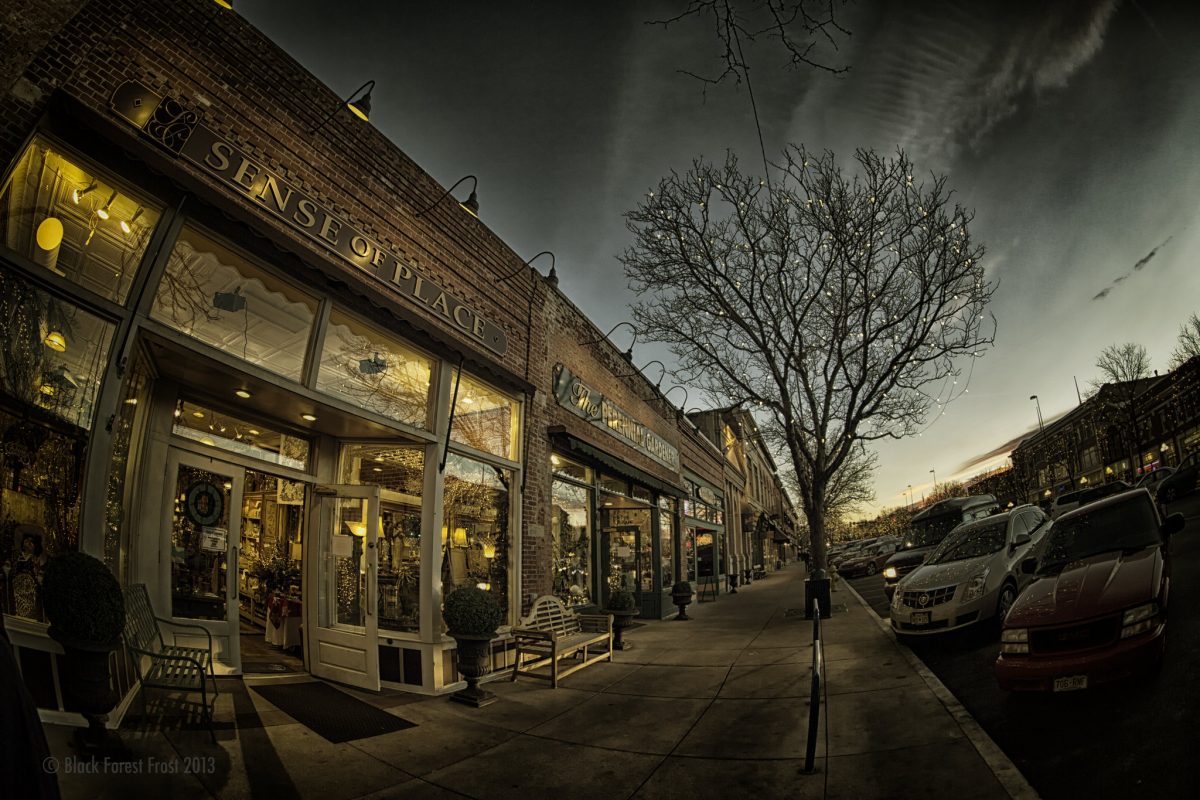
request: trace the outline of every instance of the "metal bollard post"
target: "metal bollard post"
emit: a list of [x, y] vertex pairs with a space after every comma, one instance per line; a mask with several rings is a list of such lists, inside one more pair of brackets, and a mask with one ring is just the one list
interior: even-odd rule
[[806, 744], [805, 766], [802, 772], [811, 775], [814, 771], [815, 754], [819, 725], [823, 655], [821, 643], [821, 617], [819, 599], [813, 598], [813, 660], [809, 718], [808, 723], [808, 734]]

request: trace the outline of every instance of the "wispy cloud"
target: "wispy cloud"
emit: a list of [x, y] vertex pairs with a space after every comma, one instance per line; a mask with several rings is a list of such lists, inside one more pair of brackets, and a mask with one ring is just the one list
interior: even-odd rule
[[1132, 267], [1132, 271], [1115, 278], [1110, 286], [1097, 293], [1092, 299], [1093, 301], [1102, 299], [1106, 297], [1112, 292], [1113, 288], [1131, 277], [1134, 272], [1139, 272], [1153, 259], [1160, 249], [1170, 242], [1173, 237], [1173, 235], [1154, 248], [1145, 256], [1138, 260]]

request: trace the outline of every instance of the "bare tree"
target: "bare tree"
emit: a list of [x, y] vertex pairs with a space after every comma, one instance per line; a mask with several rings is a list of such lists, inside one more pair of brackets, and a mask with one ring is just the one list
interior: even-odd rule
[[1200, 355], [1200, 315], [1192, 313], [1180, 328], [1176, 346], [1171, 355], [1168, 368], [1174, 370], [1193, 357]]
[[667, 343], [679, 362], [675, 373], [723, 404], [747, 403], [770, 446], [786, 453], [795, 473], [817, 568], [825, 568], [825, 512], [831, 481], [855, 450], [876, 439], [906, 437], [921, 430], [932, 407], [951, 400], [966, 387], [957, 385], [963, 359], [978, 357], [993, 340], [995, 323], [985, 324], [984, 309], [994, 290], [980, 263], [984, 247], [972, 242], [968, 229], [973, 213], [953, 204], [944, 176], [914, 182], [912, 163], [901, 151], [889, 158], [864, 149], [856, 152], [857, 175], [844, 175], [831, 152], [817, 157], [794, 145], [785, 151], [779, 180], [771, 184], [741, 172], [732, 153], [721, 167], [697, 160], [685, 176], [673, 172], [626, 217], [635, 242], [621, 257], [631, 288], [643, 298], [632, 307], [633, 317], [645, 337]]
[[[827, 518], [844, 516], [858, 510], [864, 504], [874, 500], [875, 494], [872, 482], [878, 463], [878, 456], [862, 447], [856, 447], [849, 454], [839, 470], [830, 479], [826, 491], [824, 512]], [[794, 471], [789, 470], [787, 476], [789, 487], [793, 494], [800, 495], [800, 483]]]
[[1145, 347], [1132, 341], [1105, 347], [1095, 362], [1100, 375], [1089, 383], [1100, 400], [1101, 415], [1105, 418], [1105, 430], [1112, 430], [1115, 425], [1124, 450], [1130, 459], [1131, 477], [1133, 468], [1137, 467], [1139, 442], [1140, 418], [1137, 397], [1145, 387], [1144, 379], [1150, 377], [1151, 369], [1149, 356]]

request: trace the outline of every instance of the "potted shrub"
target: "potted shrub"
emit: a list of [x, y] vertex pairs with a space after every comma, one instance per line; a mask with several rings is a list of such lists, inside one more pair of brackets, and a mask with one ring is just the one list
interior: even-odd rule
[[632, 618], [639, 613], [634, 595], [625, 589], [611, 592], [605, 612], [613, 615], [614, 649], [621, 650], [630, 649], [632, 645], [623, 641], [623, 631], [632, 624]]
[[495, 693], [478, 688], [478, 681], [488, 670], [489, 646], [503, 617], [503, 612], [496, 600], [489, 593], [475, 587], [467, 586], [454, 590], [444, 601], [443, 618], [449, 633], [456, 640], [458, 668], [460, 673], [468, 683], [468, 687], [450, 695], [451, 700], [479, 708], [497, 700]]
[[688, 621], [691, 618], [686, 615], [686, 606], [692, 601], [694, 594], [692, 587], [688, 581], [678, 581], [673, 587], [671, 592], [673, 603], [678, 607], [679, 611], [676, 620]]
[[119, 647], [125, 622], [124, 602], [119, 582], [101, 561], [85, 553], [73, 552], [51, 559], [46, 568], [43, 586], [43, 602], [49, 626], [48, 634], [63, 646], [61, 678], [65, 708], [81, 712], [90, 724], [81, 741], [86, 748], [94, 750], [105, 742], [105, 720], [118, 700], [111, 688], [109, 654]]

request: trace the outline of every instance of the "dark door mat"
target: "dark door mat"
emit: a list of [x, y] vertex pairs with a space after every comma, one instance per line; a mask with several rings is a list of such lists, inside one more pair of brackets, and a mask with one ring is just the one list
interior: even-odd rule
[[252, 690], [293, 718], [331, 742], [336, 743], [375, 736], [416, 726], [415, 724], [366, 703], [325, 683], [315, 682], [253, 686]]
[[244, 674], [293, 674], [298, 671], [288, 664], [279, 662], [260, 662], [243, 660], [242, 668]]

